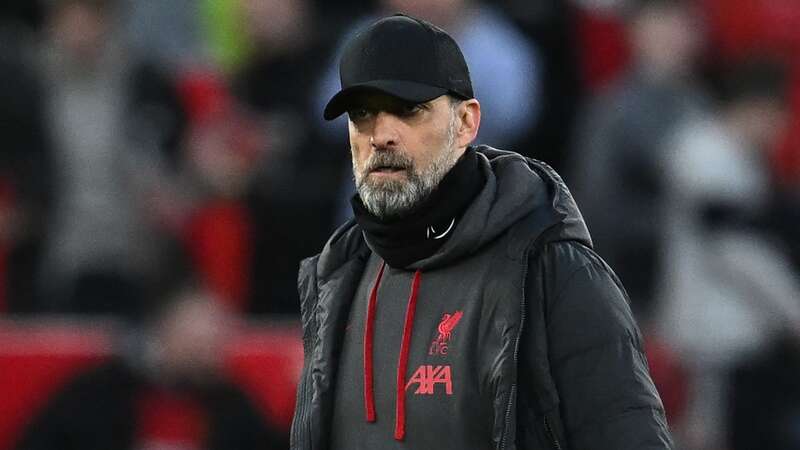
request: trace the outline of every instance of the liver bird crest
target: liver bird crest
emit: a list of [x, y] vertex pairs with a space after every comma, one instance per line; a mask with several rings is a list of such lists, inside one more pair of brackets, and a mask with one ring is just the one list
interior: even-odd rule
[[452, 330], [453, 330], [463, 315], [463, 311], [456, 311], [452, 314], [447, 313], [443, 314], [442, 319], [438, 326], [438, 330], [439, 334], [438, 339], [439, 342], [445, 342], [450, 339]]

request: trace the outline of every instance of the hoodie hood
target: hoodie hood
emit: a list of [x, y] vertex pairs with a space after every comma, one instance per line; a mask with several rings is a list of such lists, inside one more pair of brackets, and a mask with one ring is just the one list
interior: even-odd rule
[[[531, 241], [546, 230], [557, 227], [556, 240], [577, 240], [591, 247], [591, 239], [584, 221], [572, 196], [559, 175], [545, 163], [525, 157], [513, 152], [503, 151], [482, 145], [475, 148], [486, 183], [473, 202], [456, 223], [450, 238], [434, 255], [410, 264], [406, 269], [428, 271], [446, 265], [475, 253], [507, 231], [516, 223], [526, 218], [532, 226], [525, 229], [532, 232]], [[367, 258], [370, 251], [357, 224], [351, 219], [335, 232], [321, 253], [317, 272], [320, 277], [325, 278], [340, 268], [350, 259], [355, 256]]]

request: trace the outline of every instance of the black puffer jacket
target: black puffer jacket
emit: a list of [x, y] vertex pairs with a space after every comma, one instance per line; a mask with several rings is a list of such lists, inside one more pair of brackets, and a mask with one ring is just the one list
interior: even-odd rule
[[[608, 450], [670, 449], [671, 444], [661, 402], [649, 375], [640, 335], [629, 310], [626, 294], [615, 275], [593, 251], [587, 229], [564, 183], [547, 165], [517, 155], [483, 146], [476, 148], [486, 184], [456, 226], [451, 237], [436, 254], [405, 269], [419, 275], [419, 304], [459, 301], [460, 324], [449, 339], [460, 348], [433, 362], [428, 350], [431, 342], [430, 326], [416, 326], [427, 318], [416, 316], [410, 347], [409, 369], [420, 363], [447, 365], [452, 374], [453, 401], [424, 411], [410, 411], [403, 448], [589, 449]], [[338, 382], [337, 371], [349, 311], [371, 253], [358, 226], [351, 221], [339, 229], [331, 238], [321, 254], [303, 261], [299, 277], [305, 356], [291, 438], [292, 450], [329, 449], [334, 394]], [[430, 430], [414, 417], [438, 413], [448, 416], [447, 429]], [[472, 423], [468, 411], [472, 400], [483, 402], [479, 407], [491, 411], [486, 423]], [[491, 442], [471, 442], [462, 437], [471, 429], [488, 429]], [[400, 448], [389, 434], [385, 448]], [[412, 398], [413, 390], [405, 390], [406, 398]], [[459, 395], [470, 401], [458, 402]]]

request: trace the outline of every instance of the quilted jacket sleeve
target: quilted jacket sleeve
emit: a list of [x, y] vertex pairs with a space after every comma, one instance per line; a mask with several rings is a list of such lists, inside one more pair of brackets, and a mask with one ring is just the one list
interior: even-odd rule
[[549, 366], [550, 382], [558, 412], [547, 426], [557, 438], [561, 436], [567, 448], [586, 450], [620, 450], [669, 449], [672, 445], [661, 401], [649, 374], [648, 365], [643, 351], [640, 333], [629, 308], [627, 296], [618, 279], [607, 265], [589, 248], [571, 241], [547, 244], [531, 271], [539, 281], [536, 287], [541, 295], [539, 303], [539, 316], [533, 312], [530, 325], [541, 329], [539, 343], [528, 345], [528, 352], [534, 352], [537, 346], [547, 355], [545, 364]]

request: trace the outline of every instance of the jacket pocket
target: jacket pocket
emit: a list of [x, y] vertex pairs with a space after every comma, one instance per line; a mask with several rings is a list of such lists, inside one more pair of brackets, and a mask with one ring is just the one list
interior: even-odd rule
[[544, 448], [550, 450], [566, 450], [567, 448], [563, 430], [563, 425], [560, 418], [560, 414], [557, 408], [542, 415], [541, 419], [542, 443]]
[[531, 409], [525, 409], [524, 415], [520, 411], [518, 429], [518, 448], [521, 450], [565, 450], [570, 449], [565, 438], [563, 425], [557, 405], [544, 413], [535, 412]]

